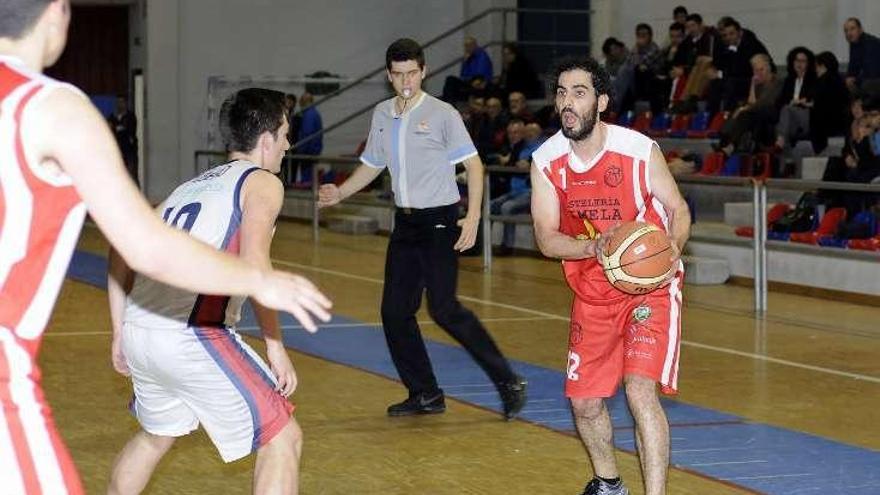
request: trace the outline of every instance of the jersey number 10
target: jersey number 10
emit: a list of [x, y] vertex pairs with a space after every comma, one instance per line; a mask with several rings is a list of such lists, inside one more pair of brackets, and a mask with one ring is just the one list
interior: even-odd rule
[[[170, 207], [165, 210], [163, 214], [163, 218], [165, 222], [174, 227], [179, 228], [187, 232], [190, 232], [197, 218], [202, 206], [200, 202], [193, 202], [185, 205], [179, 208], [173, 220], [169, 222], [170, 219], [175, 207]], [[182, 227], [180, 223], [182, 216], [184, 218]]]

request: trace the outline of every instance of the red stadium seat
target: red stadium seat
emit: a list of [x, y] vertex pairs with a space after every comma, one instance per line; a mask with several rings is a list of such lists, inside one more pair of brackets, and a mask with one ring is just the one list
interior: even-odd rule
[[832, 208], [825, 213], [820, 222], [816, 230], [810, 232], [792, 233], [789, 240], [793, 242], [816, 245], [820, 238], [831, 237], [835, 234], [841, 222], [845, 221], [847, 213], [845, 208]]

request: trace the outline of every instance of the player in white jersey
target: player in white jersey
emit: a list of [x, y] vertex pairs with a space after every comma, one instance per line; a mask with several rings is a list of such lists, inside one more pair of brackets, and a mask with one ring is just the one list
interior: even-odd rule
[[[119, 372], [131, 375], [135, 392], [130, 407], [142, 428], [121, 452], [113, 469], [108, 494], [133, 494], [142, 491], [159, 461], [179, 436], [187, 435], [201, 424], [227, 463], [257, 451], [254, 493], [296, 493], [302, 432], [291, 414], [293, 407], [286, 399], [296, 388], [296, 374], [282, 343], [277, 314], [255, 303], [254, 308], [266, 342], [269, 367], [234, 331], [243, 299], [192, 293], [173, 288], [130, 271], [121, 258], [112, 255], [108, 285], [114, 334], [112, 350], [113, 365]], [[270, 268], [269, 250], [276, 220], [283, 202], [283, 186], [275, 175], [289, 146], [282, 93], [254, 88], [239, 91], [225, 100], [220, 113], [220, 126], [231, 160], [179, 186], [158, 208], [165, 222], [216, 248], [236, 255], [256, 266]]]

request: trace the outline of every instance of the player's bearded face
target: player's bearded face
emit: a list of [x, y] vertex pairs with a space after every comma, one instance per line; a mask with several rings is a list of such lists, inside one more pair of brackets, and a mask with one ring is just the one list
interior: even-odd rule
[[575, 141], [580, 141], [589, 137], [595, 127], [598, 110], [598, 99], [594, 98], [592, 106], [579, 113], [572, 104], [561, 109], [560, 113], [560, 117], [562, 125], [561, 128], [564, 136]]

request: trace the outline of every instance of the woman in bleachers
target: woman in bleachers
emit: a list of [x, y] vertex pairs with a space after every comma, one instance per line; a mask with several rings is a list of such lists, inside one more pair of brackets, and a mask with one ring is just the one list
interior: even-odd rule
[[792, 48], [787, 57], [787, 74], [782, 86], [782, 90], [777, 101], [779, 116], [776, 128], [776, 147], [787, 155], [790, 150], [798, 140], [809, 138], [810, 120], [810, 111], [814, 104], [816, 84], [815, 59], [813, 52], [802, 46]]
[[817, 55], [815, 64], [817, 76], [813, 106], [810, 110], [810, 139], [815, 153], [821, 153], [828, 146], [828, 137], [845, 135], [850, 117], [848, 112], [849, 104], [849, 93], [844, 80], [839, 71], [839, 64], [835, 55], [827, 50]]

